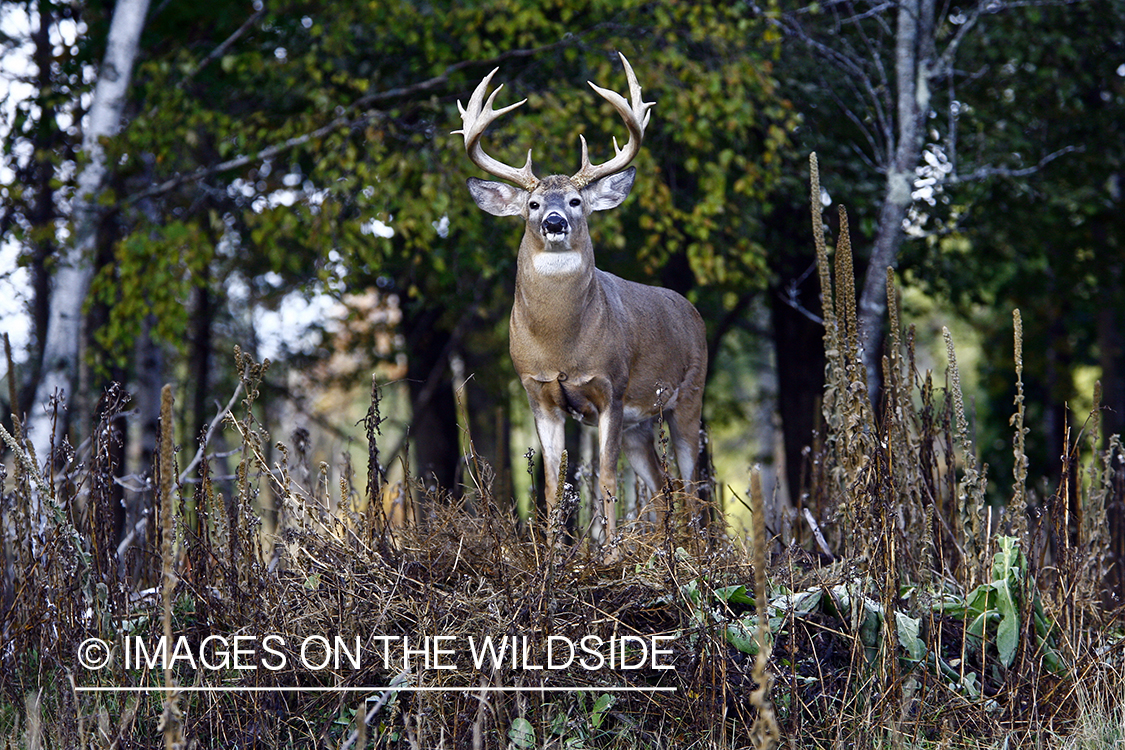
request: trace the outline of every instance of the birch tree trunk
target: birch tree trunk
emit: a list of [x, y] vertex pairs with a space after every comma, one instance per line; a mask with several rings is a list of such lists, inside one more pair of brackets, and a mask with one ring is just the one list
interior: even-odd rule
[[904, 239], [904, 222], [911, 204], [916, 171], [921, 159], [925, 119], [930, 109], [930, 82], [934, 51], [934, 0], [900, 0], [897, 12], [895, 50], [897, 135], [888, 139], [886, 186], [874, 245], [858, 306], [858, 323], [869, 394], [873, 407], [878, 408], [877, 399], [881, 383], [881, 350], [883, 322], [887, 311], [886, 286], [886, 268], [897, 266], [897, 257]]
[[93, 274], [93, 259], [100, 217], [97, 201], [104, 185], [107, 167], [101, 139], [115, 134], [119, 131], [134, 62], [150, 0], [117, 0], [108, 35], [107, 47], [84, 130], [82, 149], [89, 159], [77, 178], [78, 188], [73, 207], [71, 239], [61, 250], [51, 289], [41, 375], [28, 415], [27, 430], [29, 439], [39, 462], [49, 461], [54, 428], [50, 402], [54, 396], [64, 399], [72, 396], [81, 349], [82, 310]]

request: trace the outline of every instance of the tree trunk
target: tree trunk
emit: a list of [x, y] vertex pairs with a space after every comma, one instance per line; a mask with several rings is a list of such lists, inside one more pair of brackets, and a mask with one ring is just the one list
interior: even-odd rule
[[72, 395], [79, 360], [83, 306], [93, 273], [93, 260], [100, 217], [97, 202], [105, 182], [107, 167], [100, 139], [118, 133], [149, 0], [117, 0], [107, 40], [107, 48], [84, 131], [82, 148], [88, 160], [79, 174], [72, 219], [72, 238], [60, 255], [51, 291], [45, 338], [42, 343], [42, 369], [34, 400], [29, 408], [28, 434], [39, 461], [50, 460], [49, 452], [52, 440], [52, 418], [46, 407], [52, 397]]
[[211, 390], [212, 347], [213, 325], [215, 314], [215, 308], [212, 293], [210, 289], [211, 271], [208, 265], [201, 273], [200, 284], [196, 291], [196, 304], [192, 322], [193, 331], [192, 340], [194, 393], [192, 423], [194, 428], [191, 437], [192, 445], [201, 438], [211, 419], [213, 410]]
[[[50, 30], [54, 23], [51, 3], [39, 2], [39, 26], [33, 36], [35, 48], [34, 59], [37, 69], [36, 85], [39, 93], [40, 118], [33, 139], [34, 151], [33, 162], [29, 167], [28, 181], [35, 189], [35, 205], [28, 218], [31, 226], [39, 230], [32, 235], [35, 246], [31, 256], [31, 272], [34, 295], [32, 305], [32, 327], [39, 350], [32, 359], [32, 383], [37, 382], [49, 312], [50, 282], [48, 259], [55, 254], [55, 245], [51, 229], [57, 217], [53, 184], [56, 170], [47, 154], [54, 152], [58, 144], [58, 130], [53, 97], [45, 92], [51, 92], [54, 84], [52, 73], [53, 45], [50, 38]], [[30, 403], [33, 393], [21, 394], [20, 404]]]
[[455, 485], [460, 458], [456, 412], [449, 358], [451, 346], [449, 332], [439, 328], [438, 323], [444, 311], [440, 309], [426, 309], [410, 315], [404, 314], [408, 356], [407, 374], [412, 410], [410, 433], [411, 446], [410, 453], [419, 478], [430, 497], [436, 499], [443, 490], [459, 494]]
[[1104, 408], [1101, 414], [1103, 434], [1106, 438], [1115, 434], [1125, 436], [1125, 338], [1122, 331], [1122, 312], [1125, 308], [1125, 295], [1121, 292], [1125, 279], [1121, 261], [1105, 266], [1105, 275], [1100, 289], [1101, 303], [1097, 316], [1097, 333], [1102, 390], [1102, 404]]
[[[161, 390], [166, 380], [166, 369], [164, 352], [153, 336], [156, 323], [155, 316], [149, 315], [143, 320], [141, 333], [136, 342], [135, 353], [136, 389], [134, 405], [139, 432], [137, 439], [139, 459], [132, 473], [150, 480], [155, 474], [154, 463], [159, 436], [159, 422], [161, 402]], [[149, 505], [154, 493], [139, 489], [129, 492], [126, 496], [124, 539], [129, 541], [120, 545], [120, 561], [131, 580], [139, 580], [146, 567], [139, 553], [143, 546], [154, 517]], [[138, 550], [130, 557], [130, 550]], [[189, 442], [189, 450], [195, 446]]]
[[505, 373], [504, 368], [497, 367], [495, 350], [486, 354], [470, 350], [465, 353], [465, 370], [472, 375], [466, 382], [461, 397], [466, 400], [466, 409], [475, 452], [488, 468], [483, 470], [490, 475], [493, 498], [499, 507], [507, 508], [513, 505], [512, 484], [510, 397], [504, 379], [495, 375]]
[[[811, 445], [818, 420], [819, 404], [824, 389], [824, 327], [806, 314], [786, 302], [784, 296], [789, 290], [778, 288], [772, 296], [772, 327], [778, 379], [778, 407], [781, 420], [785, 462], [785, 476], [791, 505], [795, 509], [801, 507], [802, 478], [805, 460], [805, 448]], [[819, 291], [818, 277], [812, 273], [805, 282], [797, 287], [800, 300], [815, 300]], [[779, 273], [779, 281], [784, 285], [794, 280], [798, 273]]]
[[[1121, 323], [1122, 312], [1125, 308], [1125, 295], [1122, 291], [1125, 275], [1122, 261], [1108, 264], [1100, 292], [1101, 302], [1097, 319], [1097, 333], [1102, 391], [1102, 410], [1100, 414], [1103, 441], [1100, 448], [1107, 451], [1111, 449], [1110, 437], [1116, 435], [1125, 437], [1125, 343]], [[1105, 499], [1110, 538], [1110, 554], [1103, 592], [1103, 600], [1107, 606], [1118, 606], [1125, 594], [1125, 463], [1119, 449], [1115, 449], [1108, 462], [1111, 490]]]
[[885, 281], [887, 268], [897, 266], [897, 257], [904, 238], [903, 224], [911, 204], [915, 173], [920, 161], [924, 134], [924, 121], [930, 109], [929, 85], [934, 45], [934, 0], [902, 0], [898, 6], [895, 49], [897, 134], [887, 133], [888, 150], [886, 184], [875, 241], [858, 306], [858, 322], [870, 400], [875, 407], [881, 385], [881, 347], [884, 320], [887, 310]]

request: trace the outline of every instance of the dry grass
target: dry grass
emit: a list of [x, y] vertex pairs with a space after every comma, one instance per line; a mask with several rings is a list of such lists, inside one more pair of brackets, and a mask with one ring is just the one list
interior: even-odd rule
[[[1076, 436], [1062, 488], [1035, 507], [1034, 521], [985, 505], [986, 468], [977, 466], [961, 399], [952, 340], [945, 387], [914, 368], [912, 331], [901, 329], [893, 276], [887, 277], [891, 317], [881, 410], [870, 409], [855, 331], [854, 290], [845, 216], [833, 263], [818, 231], [829, 363], [823, 430], [811, 459], [810, 486], [798, 520], [804, 544], [780, 549], [759, 523], [749, 544], [725, 537], [721, 528], [668, 517], [626, 528], [618, 562], [606, 566], [588, 532], [567, 547], [547, 548], [542, 527], [529, 529], [489, 487], [487, 467], [474, 467], [480, 482], [458, 502], [431, 503], [413, 484], [389, 485], [378, 454], [378, 389], [366, 420], [369, 456], [364, 483], [345, 465], [329, 487], [327, 467], [306, 466], [303, 450], [274, 443], [254, 411], [266, 367], [236, 351], [243, 401], [224, 410], [225, 429], [239, 437], [234, 481], [219, 482], [207, 444], [181, 469], [166, 415], [148, 505], [151, 514], [129, 545], [118, 547], [109, 522], [113, 482], [112, 422], [126, 405], [119, 389], [106, 394], [92, 444], [79, 452], [62, 445], [58, 470], [38, 476], [20, 438], [4, 435], [15, 461], [12, 476], [2, 475], [0, 737], [7, 747], [735, 748], [754, 747], [1104, 747], [1122, 741], [1122, 640], [1100, 602], [1109, 549], [1103, 518], [1123, 483], [1119, 441]], [[662, 667], [544, 669], [546, 645], [630, 636], [630, 660], [644, 638], [667, 637]], [[210, 637], [248, 637], [243, 669], [192, 664], [125, 664], [138, 639], [152, 649], [162, 635], [196, 653]], [[1022, 397], [1017, 399], [1013, 451], [1018, 468], [1012, 508], [1028, 504]], [[517, 637], [519, 658], [476, 665], [469, 642]], [[116, 648], [109, 666], [95, 671], [79, 663], [79, 646], [93, 637]], [[338, 639], [360, 662], [302, 665], [302, 653], [315, 663], [324, 652], [319, 638]], [[439, 635], [445, 652], [428, 665], [421, 648]], [[755, 519], [764, 519], [762, 491], [753, 480], [750, 495]], [[152, 687], [138, 692], [81, 692], [87, 687]], [[263, 515], [276, 516], [277, 535], [263, 535]], [[34, 507], [49, 509], [41, 524], [30, 516]], [[418, 652], [406, 659], [402, 638]]]

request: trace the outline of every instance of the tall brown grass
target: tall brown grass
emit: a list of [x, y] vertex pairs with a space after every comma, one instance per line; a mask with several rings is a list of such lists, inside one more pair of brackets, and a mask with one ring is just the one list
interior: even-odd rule
[[[368, 445], [365, 481], [357, 481], [350, 464], [309, 466], [307, 451], [276, 441], [256, 415], [267, 367], [236, 350], [240, 387], [197, 447], [173, 433], [170, 388], [143, 516], [124, 545], [112, 527], [114, 422], [128, 401], [119, 387], [106, 392], [88, 447], [58, 446], [61, 462], [42, 474], [22, 437], [18, 419], [2, 434], [11, 459], [1, 479], [0, 739], [9, 747], [363, 747], [396, 748], [1088, 747], [1121, 734], [1122, 642], [1102, 601], [1111, 551], [1104, 517], [1124, 484], [1120, 440], [1098, 436], [1097, 412], [1068, 445], [1063, 487], [1037, 502], [1027, 490], [1020, 317], [1015, 313], [1014, 488], [1006, 509], [986, 504], [987, 469], [977, 463], [950, 335], [945, 380], [916, 370], [913, 329], [903, 328], [893, 273], [888, 273], [889, 319], [881, 404], [872, 408], [860, 359], [850, 242], [844, 212], [834, 249], [824, 240], [815, 156], [811, 189], [828, 358], [822, 430], [815, 436], [797, 543], [783, 548], [765, 527], [765, 497], [756, 474], [749, 478], [754, 531], [749, 541], [659, 515], [683, 503], [654, 502], [658, 518], [628, 525], [619, 562], [605, 566], [587, 527], [569, 546], [546, 546], [546, 529], [513, 516], [511, 499], [494, 496], [486, 469], [473, 454], [476, 482], [456, 501], [435, 503], [409, 479], [393, 484], [381, 462], [379, 385], [364, 421]], [[669, 669], [540, 669], [550, 638], [667, 637]], [[124, 661], [131, 643], [156, 644], [161, 636], [197, 649], [210, 637], [251, 637], [250, 669], [211, 669], [182, 659], [166, 670]], [[301, 644], [312, 636], [360, 644], [365, 659], [315, 668], [301, 664]], [[464, 644], [485, 637], [520, 637], [530, 660], [476, 666]], [[404, 664], [400, 639], [448, 636], [452, 670]], [[229, 481], [209, 440], [221, 428], [236, 440], [234, 476]], [[79, 648], [94, 637], [115, 650], [104, 668], [83, 666]], [[278, 636], [267, 652], [261, 638]]]

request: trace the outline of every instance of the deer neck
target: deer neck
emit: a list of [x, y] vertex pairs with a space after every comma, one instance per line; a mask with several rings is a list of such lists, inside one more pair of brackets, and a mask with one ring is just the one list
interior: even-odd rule
[[597, 315], [601, 299], [592, 246], [587, 236], [567, 244], [547, 242], [540, 237], [525, 237], [518, 256], [513, 323], [517, 335], [524, 333], [541, 340], [554, 340], [563, 342], [578, 335], [584, 327], [583, 321]]

